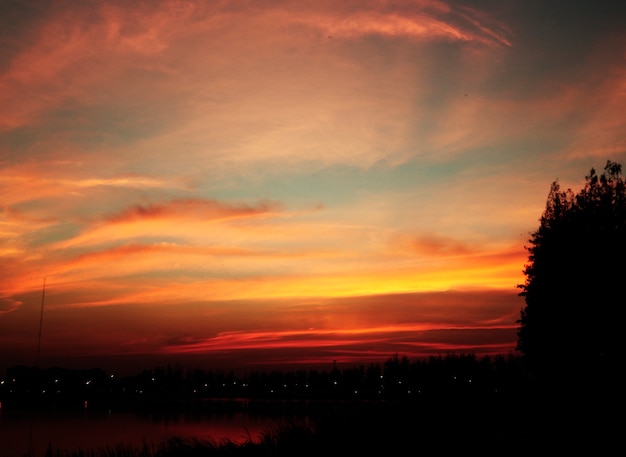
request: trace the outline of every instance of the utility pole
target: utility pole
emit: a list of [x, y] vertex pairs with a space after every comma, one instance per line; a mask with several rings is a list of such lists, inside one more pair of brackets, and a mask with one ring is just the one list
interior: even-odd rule
[[42, 330], [43, 322], [44, 308], [45, 288], [46, 282], [46, 278], [44, 277], [42, 292], [41, 302], [40, 321], [39, 325], [38, 342], [37, 349], [36, 364], [36, 368], [39, 368], [40, 353], [41, 347]]

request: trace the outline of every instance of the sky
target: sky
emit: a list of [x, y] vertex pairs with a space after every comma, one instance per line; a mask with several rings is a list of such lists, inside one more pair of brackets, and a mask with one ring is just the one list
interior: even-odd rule
[[578, 190], [592, 166], [601, 171], [608, 159], [626, 164], [626, 3], [607, 1], [292, 1], [14, 1], [0, 3], [0, 370], [17, 364], [135, 370], [168, 363], [249, 369], [380, 362], [395, 354], [416, 358], [453, 353], [514, 354], [522, 299], [519, 295], [530, 233], [537, 228], [552, 181]]

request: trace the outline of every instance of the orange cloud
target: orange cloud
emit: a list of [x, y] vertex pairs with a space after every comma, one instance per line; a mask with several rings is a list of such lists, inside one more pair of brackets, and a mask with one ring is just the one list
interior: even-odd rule
[[[221, 203], [212, 200], [188, 199], [168, 202], [164, 204], [138, 205], [107, 217], [104, 221], [88, 226], [78, 235], [50, 247], [55, 250], [99, 244], [109, 244], [127, 240], [137, 240], [141, 237], [153, 238], [160, 242], [171, 242], [182, 239], [197, 239], [215, 243], [226, 238], [225, 234], [221, 234], [218, 229], [241, 219], [249, 219], [264, 218], [276, 215], [280, 206], [275, 202], [262, 201], [254, 205], [240, 204], [242, 205]], [[233, 230], [241, 232], [246, 231], [244, 227]]]
[[[360, 219], [358, 207], [331, 223], [337, 210], [285, 211], [278, 203], [262, 200], [254, 204], [221, 202], [217, 200], [195, 198], [133, 205], [82, 226], [78, 225], [62, 240], [43, 244], [31, 253], [31, 260], [21, 259], [10, 275], [13, 286], [4, 289], [6, 297], [19, 292], [15, 285], [20, 284], [23, 291], [38, 289], [42, 277], [48, 277], [49, 285], [66, 294], [67, 300], [52, 306], [67, 307], [97, 307], [127, 304], [171, 303], [183, 300], [229, 300], [300, 297], [338, 297], [424, 290], [440, 290], [483, 287], [509, 288], [522, 281], [521, 270], [527, 256], [521, 244], [516, 248], [502, 242], [466, 241], [442, 234], [389, 230], [382, 220], [362, 220], [358, 225], [351, 221]], [[13, 256], [32, 248], [21, 237], [16, 226]], [[371, 202], [368, 206], [372, 215], [378, 214]], [[407, 221], [414, 217], [404, 214]]]
[[[367, 236], [358, 240], [359, 228], [339, 225], [323, 226], [294, 224], [289, 217], [275, 211], [273, 206], [233, 206], [201, 201], [194, 201], [132, 208], [124, 211], [74, 237], [53, 246], [46, 256], [45, 270], [51, 285], [73, 291], [74, 298], [64, 306], [103, 306], [127, 303], [164, 303], [185, 300], [229, 300], [298, 297], [336, 297], [422, 290], [488, 287], [508, 289], [521, 282], [526, 253], [522, 246], [484, 248], [477, 245], [470, 248], [453, 240], [439, 237], [417, 238], [405, 237], [401, 244], [369, 243]], [[96, 246], [98, 250], [84, 253], [83, 248]], [[147, 236], [154, 238], [155, 242], [138, 241]], [[302, 239], [309, 240], [306, 247], [301, 244]]]
[[143, 189], [180, 189], [184, 186], [172, 178], [161, 178], [133, 173], [118, 174], [109, 177], [99, 176], [90, 168], [104, 167], [99, 158], [90, 163], [68, 160], [46, 159], [38, 161], [31, 161], [4, 166], [2, 175], [0, 175], [0, 191], [3, 197], [3, 204], [17, 212], [16, 205], [47, 199], [70, 199], [79, 200], [80, 196], [89, 197], [91, 192], [98, 188]]
[[473, 249], [465, 243], [454, 239], [433, 234], [431, 235], [423, 235], [418, 237], [411, 243], [412, 247], [418, 255], [436, 256], [465, 255], [469, 254], [476, 249]]
[[204, 220], [224, 220], [243, 217], [247, 218], [262, 215], [274, 214], [279, 208], [279, 203], [263, 201], [255, 206], [245, 204], [239, 205], [229, 205], [212, 200], [187, 199], [189, 200], [176, 200], [162, 204], [156, 204], [144, 206], [137, 205], [109, 218], [110, 222], [117, 223], [132, 221], [165, 218]]

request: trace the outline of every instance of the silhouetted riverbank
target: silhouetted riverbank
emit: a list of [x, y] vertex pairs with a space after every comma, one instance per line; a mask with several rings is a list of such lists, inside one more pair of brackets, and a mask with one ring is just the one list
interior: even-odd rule
[[423, 455], [440, 455], [471, 450], [490, 455], [523, 455], [531, 452], [591, 449], [598, 456], [611, 446], [624, 444], [612, 413], [619, 412], [616, 392], [589, 389], [540, 391], [531, 383], [521, 360], [516, 357], [477, 358], [471, 355], [451, 356], [412, 362], [399, 356], [391, 357], [385, 364], [316, 371], [250, 373], [245, 376], [177, 367], [162, 367], [144, 371], [133, 377], [120, 378], [101, 370], [75, 371], [56, 368], [41, 370], [18, 367], [7, 371], [0, 392], [3, 411], [143, 411], [154, 415], [211, 413], [228, 415], [237, 412], [280, 419], [281, 426], [272, 425], [255, 439], [240, 443], [228, 442], [206, 442], [196, 436], [180, 436], [172, 441], [144, 444], [121, 444], [109, 453], [72, 454], [73, 449], [55, 449], [51, 455], [167, 456], [172, 455], [337, 455], [380, 452], [383, 456], [412, 450]]
[[302, 400], [412, 400], [424, 395], [467, 393], [516, 392], [526, 388], [527, 378], [522, 359], [518, 357], [489, 357], [477, 358], [472, 355], [451, 355], [444, 357], [433, 357], [423, 360], [410, 361], [405, 357], [393, 356], [384, 363], [346, 367], [333, 367], [328, 370], [313, 370], [250, 372], [239, 376], [233, 373], [177, 366], [157, 367], [143, 371], [133, 376], [120, 377], [100, 369], [84, 370], [72, 370], [56, 367], [41, 369], [21, 366], [8, 368], [4, 377], [0, 381], [0, 399], [5, 407], [81, 407], [85, 406], [121, 409], [147, 407], [151, 408], [195, 405], [201, 399], [226, 399], [241, 398], [261, 400], [291, 399]]

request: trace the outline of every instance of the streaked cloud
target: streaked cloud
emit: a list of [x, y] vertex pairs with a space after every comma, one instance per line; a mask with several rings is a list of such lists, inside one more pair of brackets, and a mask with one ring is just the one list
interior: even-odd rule
[[478, 14], [472, 10], [456, 11], [442, 2], [372, 2], [369, 9], [361, 10], [354, 4], [355, 11], [345, 11], [343, 15], [331, 10], [316, 12], [308, 11], [301, 15], [297, 20], [310, 26], [322, 29], [329, 38], [343, 38], [352, 39], [375, 35], [386, 37], [404, 38], [430, 41], [434, 40], [455, 41], [475, 41], [485, 44], [510, 46], [505, 33], [493, 20], [487, 21], [487, 16]]
[[137, 205], [121, 213], [110, 217], [109, 221], [115, 223], [122, 223], [130, 221], [170, 218], [178, 219], [217, 220], [222, 220], [243, 217], [252, 217], [262, 215], [266, 215], [274, 211], [278, 208], [278, 204], [270, 202], [260, 202], [256, 207], [248, 205], [228, 205], [212, 200], [177, 200], [160, 204], [153, 204], [145, 206]]

